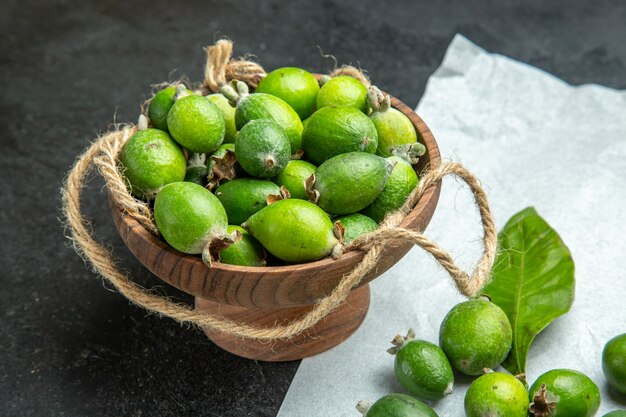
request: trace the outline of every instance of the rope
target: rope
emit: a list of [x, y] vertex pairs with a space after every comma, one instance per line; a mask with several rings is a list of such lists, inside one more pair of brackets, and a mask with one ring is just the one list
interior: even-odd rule
[[[446, 163], [424, 175], [401, 209], [387, 216], [378, 230], [359, 237], [348, 245], [347, 250], [364, 250], [365, 255], [352, 271], [344, 276], [337, 286], [329, 295], [318, 301], [311, 311], [297, 320], [284, 325], [262, 328], [242, 324], [217, 315], [211, 315], [197, 311], [187, 305], [174, 302], [134, 283], [129, 277], [117, 268], [109, 250], [95, 240], [81, 211], [80, 195], [87, 178], [95, 165], [105, 180], [112, 199], [126, 213], [131, 216], [153, 233], [158, 233], [148, 206], [132, 197], [117, 166], [117, 155], [124, 143], [136, 130], [132, 125], [108, 133], [96, 140], [77, 160], [67, 177], [62, 191], [63, 211], [74, 249], [92, 265], [93, 269], [113, 285], [118, 291], [132, 302], [156, 314], [167, 316], [179, 322], [193, 324], [206, 328], [238, 336], [268, 341], [293, 337], [313, 326], [341, 305], [350, 293], [377, 264], [385, 244], [399, 240], [413, 243], [428, 252], [448, 271], [460, 292], [467, 297], [475, 297], [488, 280], [496, 252], [497, 234], [486, 196], [477, 179], [458, 162]], [[479, 210], [484, 231], [482, 256], [473, 272], [468, 274], [457, 266], [450, 254], [419, 232], [397, 227], [428, 188], [447, 176], [455, 176], [465, 181], [474, 195], [476, 204]]]

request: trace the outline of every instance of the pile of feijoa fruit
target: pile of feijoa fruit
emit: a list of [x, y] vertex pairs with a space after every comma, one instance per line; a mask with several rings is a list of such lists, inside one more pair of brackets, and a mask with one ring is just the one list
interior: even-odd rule
[[300, 68], [286, 67], [268, 73], [253, 92], [245, 83], [235, 80], [221, 88], [221, 92], [204, 96], [180, 83], [161, 89], [150, 99], [138, 131], [125, 143], [119, 156], [120, 168], [133, 196], [153, 204], [155, 223], [163, 238], [171, 247], [188, 254], [202, 254], [207, 264], [213, 260], [236, 265], [254, 266], [290, 264], [314, 261], [341, 252], [342, 246], [362, 234], [376, 229], [386, 214], [399, 209], [419, 181], [414, 166], [425, 152], [412, 123], [404, 114], [390, 106], [390, 98], [374, 86], [367, 87], [351, 76], [317, 77]]
[[[441, 324], [439, 334], [439, 345], [416, 338], [415, 331], [411, 328], [406, 336], [397, 335], [392, 341], [393, 347], [387, 350], [394, 356], [394, 371], [397, 381], [406, 393], [395, 393], [383, 396], [375, 402], [360, 401], [356, 407], [364, 417], [438, 417], [437, 413], [425, 402], [435, 402], [452, 393], [456, 372], [475, 379], [470, 384], [464, 399], [463, 408], [467, 417], [594, 417], [600, 408], [601, 396], [599, 388], [593, 380], [581, 372], [573, 369], [553, 369], [541, 375], [529, 386], [524, 374], [515, 376], [505, 372], [493, 372], [503, 362], [512, 348], [513, 331], [506, 313], [497, 305], [486, 298], [476, 298], [456, 305], [448, 313]], [[602, 356], [602, 367], [611, 393], [617, 398], [626, 398], [626, 334], [620, 334], [606, 343]], [[626, 417], [626, 410], [616, 410], [603, 417]]]

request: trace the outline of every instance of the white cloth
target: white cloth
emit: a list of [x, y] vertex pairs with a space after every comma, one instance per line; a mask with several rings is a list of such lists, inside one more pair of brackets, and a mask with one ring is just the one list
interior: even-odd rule
[[[513, 214], [532, 205], [556, 230], [571, 250], [576, 266], [576, 299], [571, 311], [554, 322], [537, 337], [531, 348], [527, 363], [528, 380], [531, 384], [541, 373], [556, 368], [570, 368], [582, 371], [597, 383], [603, 393], [600, 414], [626, 406], [626, 401], [609, 395], [601, 367], [601, 354], [604, 344], [615, 335], [626, 332], [626, 93], [596, 85], [572, 86], [540, 70], [499, 55], [488, 53], [458, 34], [449, 47], [442, 65], [431, 77], [417, 111], [433, 131], [445, 159], [459, 160], [480, 178], [487, 191], [498, 227], [502, 227]], [[372, 305], [363, 326], [349, 339], [338, 347], [302, 362], [279, 412], [279, 417], [358, 417], [354, 405], [361, 399], [373, 400], [392, 392], [404, 392], [395, 380], [392, 357], [385, 352], [393, 336], [414, 326], [418, 338], [437, 342], [440, 323], [449, 309], [462, 300], [446, 273], [418, 248], [414, 248], [401, 262], [372, 283]], [[450, 251], [469, 270], [479, 255], [481, 232], [477, 213], [467, 190], [459, 186], [457, 181], [446, 180], [435, 215], [426, 233]], [[463, 398], [472, 378], [457, 377], [453, 394], [433, 405], [441, 417], [464, 417]]]

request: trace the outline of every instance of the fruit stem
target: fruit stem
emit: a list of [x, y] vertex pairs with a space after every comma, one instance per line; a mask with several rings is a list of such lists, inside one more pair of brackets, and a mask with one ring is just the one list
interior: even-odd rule
[[237, 92], [231, 85], [226, 84], [220, 87], [220, 93], [229, 100], [229, 102], [232, 106], [236, 106], [241, 97]]
[[320, 87], [322, 86], [332, 78], [328, 75], [321, 75], [318, 80], [318, 83]]
[[149, 121], [147, 117], [143, 114], [141, 114], [138, 119], [137, 125], [136, 126], [139, 131], [147, 129], [149, 125]]
[[208, 268], [212, 268], [212, 261], [220, 261], [220, 252], [241, 240], [242, 236], [241, 231], [236, 230], [230, 234], [226, 233], [211, 238], [206, 244], [202, 252], [202, 260]]
[[364, 400], [362, 400], [357, 403], [356, 408], [363, 416], [365, 416], [373, 404], [372, 402]]
[[175, 90], [174, 101], [176, 101], [185, 97], [189, 96], [190, 94], [184, 84], [178, 84]]
[[398, 351], [401, 348], [408, 342], [414, 339], [416, 334], [414, 328], [409, 328], [406, 337], [399, 334], [394, 337], [391, 342], [394, 346], [388, 349], [387, 352], [390, 354], [395, 355]]
[[312, 202], [316, 204], [319, 200], [320, 194], [319, 196], [319, 191], [318, 191], [314, 189], [314, 185], [316, 180], [315, 174], [313, 174], [308, 178], [306, 179], [304, 183], [306, 192], [310, 202]]
[[273, 155], [266, 155], [266, 157], [264, 159], [264, 163], [266, 167], [271, 168], [275, 165], [276, 161]]
[[335, 236], [339, 241], [343, 243], [344, 238], [345, 234], [345, 227], [342, 225], [340, 221], [335, 221], [334, 223], [333, 232]]
[[337, 242], [339, 243], [335, 244], [333, 248], [332, 247], [331, 257], [336, 260], [337, 259], [343, 255], [344, 251], [344, 247], [342, 243], [341, 242]]
[[187, 165], [187, 169], [199, 167], [206, 167], [206, 154], [202, 153], [193, 153], [190, 159], [188, 160]]
[[548, 417], [553, 415], [556, 410], [556, 402], [551, 398], [551, 394], [548, 394], [546, 384], [542, 384], [539, 391], [536, 392], [533, 397], [533, 401], [530, 403], [529, 408], [530, 413], [536, 417]]
[[223, 180], [233, 180], [236, 176], [236, 172], [235, 168], [236, 160], [236, 156], [234, 152], [230, 150], [226, 150], [226, 152], [221, 156], [212, 155], [208, 164], [208, 183], [207, 188], [210, 190], [220, 185]]
[[399, 145], [391, 149], [391, 154], [395, 156], [399, 157], [414, 165], [418, 162], [420, 157], [426, 153], [426, 147], [422, 144], [418, 142], [414, 142], [416, 143]]
[[368, 103], [374, 112], [384, 112], [388, 111], [391, 105], [390, 102], [390, 96], [385, 94], [379, 89], [375, 86], [371, 85], [368, 90], [367, 96], [368, 98]]

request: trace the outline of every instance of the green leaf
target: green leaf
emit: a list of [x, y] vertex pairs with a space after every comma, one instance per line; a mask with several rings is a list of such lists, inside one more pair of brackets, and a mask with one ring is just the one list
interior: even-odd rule
[[492, 274], [492, 281], [483, 289], [483, 293], [504, 310], [510, 321], [513, 331], [513, 346], [502, 366], [515, 375], [525, 372], [527, 354], [534, 337], [556, 318], [568, 312], [574, 300], [575, 290], [574, 263], [569, 250], [555, 230], [531, 207], [519, 212], [510, 219], [498, 237], [500, 251], [495, 263]]

